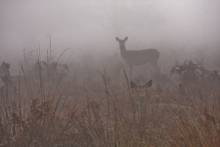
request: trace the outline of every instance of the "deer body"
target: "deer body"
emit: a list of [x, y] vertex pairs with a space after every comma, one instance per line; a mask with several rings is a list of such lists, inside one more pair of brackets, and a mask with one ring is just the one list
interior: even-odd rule
[[125, 54], [122, 54], [122, 56], [127, 63], [131, 66], [142, 65], [148, 63], [153, 64], [151, 65], [156, 65], [159, 57], [159, 52], [155, 49], [144, 49], [146, 50], [133, 51], [129, 50], [131, 51], [125, 51]]

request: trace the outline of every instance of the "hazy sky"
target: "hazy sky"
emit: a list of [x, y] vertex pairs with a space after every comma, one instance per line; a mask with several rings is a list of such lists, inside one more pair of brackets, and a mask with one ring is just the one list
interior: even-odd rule
[[220, 21], [219, 13], [220, 9], [220, 0], [0, 0], [0, 57], [4, 57], [5, 54], [11, 56], [18, 55], [14, 52], [21, 52], [23, 48], [32, 49], [40, 46], [44, 49], [48, 44], [48, 39], [51, 34], [54, 47], [63, 49], [66, 48], [71, 48], [74, 50], [87, 50], [91, 52], [96, 49], [116, 52], [117, 45], [114, 39], [115, 36], [129, 36], [129, 40], [128, 45], [130, 49], [154, 47], [160, 47], [164, 45], [174, 45], [188, 47], [200, 45], [213, 46], [217, 46], [220, 39], [219, 31]]

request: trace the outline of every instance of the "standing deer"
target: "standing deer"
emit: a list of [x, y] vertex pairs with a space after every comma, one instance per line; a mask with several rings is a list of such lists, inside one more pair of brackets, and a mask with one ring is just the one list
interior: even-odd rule
[[123, 38], [125, 39], [120, 39], [117, 37], [115, 38], [119, 45], [120, 49], [120, 53], [122, 57], [129, 66], [130, 70], [130, 73], [132, 76], [132, 72], [133, 66], [142, 65], [148, 63], [153, 67], [156, 69], [158, 68], [158, 65], [157, 65], [160, 54], [158, 50], [156, 49], [152, 49], [134, 50], [127, 50], [125, 44], [128, 39], [128, 37]]
[[128, 37], [125, 37], [125, 39], [120, 39], [117, 37], [116, 36], [116, 41], [118, 41], [120, 49], [120, 51], [121, 55], [129, 66], [142, 65], [149, 63], [153, 66], [157, 66], [157, 64], [160, 54], [158, 50], [156, 49], [151, 49], [135, 50], [127, 50], [125, 44], [128, 39]]

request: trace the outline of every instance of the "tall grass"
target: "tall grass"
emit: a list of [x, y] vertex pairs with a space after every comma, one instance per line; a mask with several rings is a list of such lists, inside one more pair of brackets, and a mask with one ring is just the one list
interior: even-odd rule
[[194, 82], [180, 87], [171, 85], [171, 88], [162, 88], [153, 87], [142, 90], [136, 90], [130, 89], [128, 77], [125, 72], [120, 74], [116, 77], [111, 73], [111, 69], [91, 74], [82, 75], [82, 73], [89, 73], [92, 71], [80, 71], [76, 66], [66, 75], [51, 73], [45, 74], [39, 59], [38, 64], [37, 72], [32, 72], [34, 65], [29, 69], [32, 69], [27, 71], [24, 64], [21, 68], [20, 76], [14, 80], [13, 85], [17, 88], [15, 93], [9, 91], [8, 95], [2, 94], [0, 98], [0, 147], [82, 147], [201, 147], [220, 147], [220, 135], [219, 126], [220, 120], [219, 116], [220, 108], [220, 95], [219, 86], [208, 81], [202, 82]]

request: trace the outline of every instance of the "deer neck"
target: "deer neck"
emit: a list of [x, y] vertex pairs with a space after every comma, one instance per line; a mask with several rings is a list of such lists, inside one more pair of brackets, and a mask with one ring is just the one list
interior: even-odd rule
[[126, 51], [126, 46], [124, 45], [120, 45], [120, 53], [122, 57], [125, 57]]

